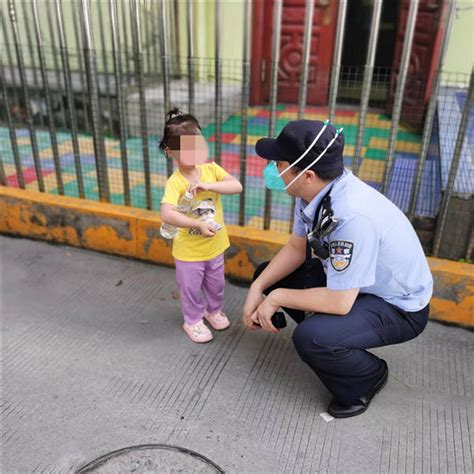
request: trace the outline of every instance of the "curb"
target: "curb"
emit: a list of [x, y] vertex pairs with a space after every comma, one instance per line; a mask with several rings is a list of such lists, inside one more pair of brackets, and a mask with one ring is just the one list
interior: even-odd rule
[[[171, 266], [174, 264], [171, 252], [171, 244], [160, 237], [159, 230], [161, 221], [157, 212], [74, 198], [59, 196], [14, 188], [0, 187], [0, 201], [2, 212], [0, 218], [0, 233], [48, 241]], [[431, 303], [431, 319], [474, 329], [474, 267], [468, 264], [433, 258], [427, 258], [434, 277], [434, 293]], [[227, 226], [231, 245], [226, 254], [226, 276], [248, 282], [259, 264], [270, 259], [288, 241], [288, 234], [235, 226]]]

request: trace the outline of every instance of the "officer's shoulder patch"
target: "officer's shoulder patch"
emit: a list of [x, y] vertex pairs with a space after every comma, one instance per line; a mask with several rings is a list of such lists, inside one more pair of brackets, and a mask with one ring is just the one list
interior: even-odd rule
[[350, 266], [352, 258], [354, 248], [354, 244], [352, 242], [343, 240], [335, 240], [330, 242], [329, 246], [330, 256], [330, 261], [332, 266], [335, 271], [340, 272], [344, 271]]

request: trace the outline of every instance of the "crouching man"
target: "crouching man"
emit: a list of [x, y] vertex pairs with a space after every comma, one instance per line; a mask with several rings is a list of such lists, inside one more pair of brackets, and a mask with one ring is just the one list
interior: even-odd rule
[[343, 163], [344, 138], [341, 130], [337, 130], [327, 122], [301, 120], [288, 123], [276, 139], [262, 138], [256, 144], [257, 155], [270, 161], [264, 173], [266, 186], [271, 189], [285, 191], [296, 198], [293, 232], [288, 242], [273, 259], [258, 268], [248, 294], [244, 310], [244, 322], [249, 329], [277, 332], [270, 319], [282, 307], [298, 324], [293, 335], [294, 345], [302, 360], [311, 367], [333, 396], [328, 411], [333, 417], [342, 418], [359, 415], [367, 409], [374, 395], [385, 386], [388, 376], [387, 363], [367, 349], [405, 342], [418, 336], [427, 324], [433, 284], [431, 273], [417, 235], [405, 215], [389, 200], [345, 169]]

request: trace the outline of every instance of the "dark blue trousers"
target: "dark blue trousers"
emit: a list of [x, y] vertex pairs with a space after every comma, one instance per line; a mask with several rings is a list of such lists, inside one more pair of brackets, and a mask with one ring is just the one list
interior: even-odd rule
[[[362, 396], [367, 394], [372, 386], [381, 378], [385, 371], [386, 362], [366, 350], [369, 349], [404, 342], [417, 337], [424, 329], [428, 321], [429, 305], [417, 312], [407, 312], [386, 302], [382, 298], [368, 294], [359, 294], [350, 312], [344, 316], [318, 313], [305, 316], [304, 312], [287, 308], [283, 308], [298, 324], [293, 334], [294, 345], [302, 360], [310, 366], [334, 397], [341, 404], [350, 405]], [[266, 290], [266, 294], [277, 288], [299, 289], [326, 286], [326, 276], [319, 260], [312, 260], [310, 264], [305, 264], [294, 272]], [[258, 276], [268, 264], [268, 261], [257, 268], [254, 278]]]

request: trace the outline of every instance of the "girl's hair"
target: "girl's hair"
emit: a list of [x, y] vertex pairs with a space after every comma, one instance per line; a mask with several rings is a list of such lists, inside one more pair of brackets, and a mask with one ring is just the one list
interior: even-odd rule
[[179, 137], [183, 135], [195, 135], [201, 132], [201, 128], [199, 122], [193, 115], [182, 113], [178, 108], [174, 108], [167, 113], [167, 120], [165, 124], [163, 136], [159, 146], [162, 151], [165, 151], [165, 148], [169, 148], [173, 150], [179, 150]]

